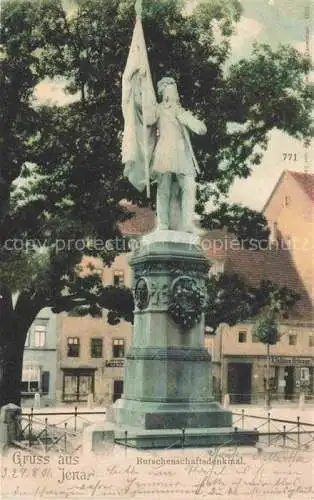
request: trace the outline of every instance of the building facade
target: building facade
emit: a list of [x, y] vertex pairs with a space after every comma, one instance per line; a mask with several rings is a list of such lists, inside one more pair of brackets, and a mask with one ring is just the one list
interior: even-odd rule
[[27, 405], [34, 405], [34, 394], [39, 394], [41, 398], [41, 405], [51, 405], [55, 403], [56, 397], [56, 387], [57, 369], [58, 347], [60, 332], [60, 317], [52, 312], [50, 308], [45, 308], [40, 311], [28, 332], [25, 344], [21, 388], [22, 404]]
[[[110, 325], [107, 321], [107, 313], [104, 309], [102, 317], [94, 318], [88, 315], [79, 317], [64, 313], [60, 314], [60, 334], [57, 387], [57, 402], [62, 403], [85, 403], [91, 398], [95, 404], [109, 405], [123, 394], [124, 359], [126, 350], [130, 342], [132, 331], [132, 324], [122, 321], [117, 325]], [[130, 287], [130, 277], [126, 253], [117, 257], [110, 268], [104, 266], [99, 260], [84, 257], [82, 263], [82, 269], [88, 269], [90, 262], [94, 268], [93, 272], [99, 273], [105, 285], [124, 286]]]
[[[104, 310], [101, 318], [93, 318], [89, 316], [78, 317], [64, 313], [60, 315], [60, 334], [56, 398], [58, 403], [85, 403], [90, 399], [96, 404], [109, 405], [123, 394], [124, 364], [125, 353], [131, 341], [132, 331], [132, 325], [124, 320], [114, 326], [107, 323], [107, 311]], [[94, 273], [98, 273], [102, 280], [104, 285], [122, 286], [131, 287], [131, 276], [128, 261], [128, 254], [137, 242], [139, 236], [152, 230], [155, 223], [155, 215], [152, 210], [127, 204], [128, 211], [133, 213], [134, 217], [119, 225], [122, 236], [109, 242], [111, 248], [121, 252], [114, 261], [111, 267], [104, 266], [102, 262], [94, 258], [88, 257], [83, 257], [81, 267], [83, 273], [90, 273], [90, 263]]]
[[[258, 286], [262, 280], [269, 280], [298, 292], [301, 297], [289, 314], [289, 318], [279, 323], [280, 341], [275, 345], [270, 347], [270, 373], [272, 399], [297, 399], [302, 390], [309, 398], [314, 396], [314, 346], [313, 268], [314, 174], [285, 171], [281, 176], [264, 208], [264, 213], [271, 231], [269, 241], [262, 244], [259, 250], [242, 248], [235, 236], [223, 231], [214, 231], [204, 236], [208, 242], [208, 254], [213, 264], [210, 272], [214, 274], [225, 273], [238, 273], [252, 286]], [[205, 335], [205, 344], [212, 355], [215, 393], [220, 397], [228, 393], [232, 402], [236, 403], [255, 402], [264, 398], [265, 394], [267, 371], [266, 347], [252, 338], [254, 320], [231, 327], [222, 324], [215, 336]]]
[[[267, 356], [266, 347], [261, 342], [256, 342], [252, 334], [254, 322], [247, 322], [231, 327], [223, 324], [218, 330], [215, 336], [205, 335], [205, 344], [212, 356], [213, 364], [214, 390], [217, 397], [228, 393], [232, 403], [255, 403], [263, 400], [265, 395], [267, 372]], [[293, 400], [299, 397], [300, 392], [304, 392], [309, 397], [314, 395], [314, 331], [310, 323], [292, 322], [288, 321], [279, 325], [279, 331], [280, 339], [276, 345], [270, 346], [270, 384], [272, 399], [279, 400]]]

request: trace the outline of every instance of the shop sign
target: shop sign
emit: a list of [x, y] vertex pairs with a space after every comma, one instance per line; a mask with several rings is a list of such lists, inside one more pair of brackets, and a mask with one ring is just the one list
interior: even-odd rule
[[124, 359], [114, 359], [110, 360], [106, 360], [105, 363], [105, 367], [117, 367], [119, 368], [124, 367]]
[[289, 366], [310, 366], [314, 365], [314, 359], [312, 358], [289, 357], [277, 356], [270, 356], [270, 360], [273, 364]]

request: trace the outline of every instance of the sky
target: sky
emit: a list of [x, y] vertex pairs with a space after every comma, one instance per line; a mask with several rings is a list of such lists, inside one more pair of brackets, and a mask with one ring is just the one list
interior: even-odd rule
[[[310, 22], [305, 20], [305, 8], [309, 0], [242, 0], [243, 10], [242, 18], [238, 26], [238, 32], [233, 41], [233, 49], [232, 58], [236, 60], [249, 55], [253, 42], [267, 42], [274, 48], [281, 43], [287, 43], [292, 45], [303, 53], [305, 52], [305, 34], [306, 22], [309, 22], [310, 30], [310, 50], [313, 54], [314, 37], [313, 32], [313, 18]], [[308, 162], [305, 161], [305, 152], [302, 142], [297, 140], [275, 129], [270, 135], [268, 148], [261, 163], [248, 179], [235, 181], [229, 193], [229, 200], [235, 203], [242, 203], [256, 210], [261, 210], [266, 202], [275, 184], [284, 169], [303, 171], [306, 165], [311, 172], [311, 165], [313, 158], [313, 147], [309, 149], [307, 156]], [[296, 153], [296, 161], [284, 160], [283, 153]], [[313, 81], [313, 72], [309, 77]]]
[[[305, 53], [305, 31], [307, 23], [310, 28], [310, 53], [314, 50], [313, 19], [310, 11], [310, 20], [306, 20], [305, 15], [306, 5], [310, 5], [310, 0], [242, 0], [243, 11], [241, 19], [237, 27], [237, 32], [232, 38], [232, 50], [230, 62], [234, 62], [243, 57], [249, 57], [254, 42], [269, 43], [274, 49], [281, 43], [290, 44], [302, 52]], [[240, 203], [256, 210], [261, 210], [266, 202], [274, 186], [284, 169], [303, 171], [306, 165], [310, 172], [313, 156], [313, 147], [307, 151], [307, 163], [305, 159], [305, 150], [302, 143], [275, 129], [270, 135], [268, 148], [260, 165], [256, 167], [248, 179], [235, 181], [229, 193], [229, 202]], [[74, 97], [65, 94], [63, 90], [64, 82], [60, 80], [42, 82], [36, 89], [36, 98], [41, 102], [46, 101], [62, 104], [73, 101]], [[288, 156], [285, 161], [283, 153], [292, 154], [293, 161], [289, 161]], [[189, 7], [198, 2], [200, 0], [189, 0]], [[313, 82], [313, 71], [309, 76]]]

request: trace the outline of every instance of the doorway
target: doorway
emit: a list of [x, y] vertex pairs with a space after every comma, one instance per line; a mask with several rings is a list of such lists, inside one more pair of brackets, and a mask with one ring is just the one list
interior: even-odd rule
[[230, 398], [230, 403], [236, 403], [251, 404], [252, 377], [252, 363], [228, 363], [228, 391]]
[[122, 396], [123, 392], [123, 380], [114, 380], [113, 389], [113, 402], [114, 402]]

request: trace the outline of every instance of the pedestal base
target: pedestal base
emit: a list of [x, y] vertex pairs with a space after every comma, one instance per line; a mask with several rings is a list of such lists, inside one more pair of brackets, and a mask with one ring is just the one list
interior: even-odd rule
[[209, 428], [232, 427], [232, 413], [224, 409], [216, 402], [195, 402], [169, 403], [165, 402], [161, 403], [157, 403], [136, 401], [120, 398], [114, 405], [107, 418], [113, 421], [120, 426], [128, 426], [139, 427], [145, 430], [164, 429], [201, 428]]
[[188, 448], [226, 446], [226, 447], [237, 446], [255, 446], [258, 440], [258, 431], [238, 431], [231, 427], [209, 428], [187, 428], [183, 430], [177, 429], [144, 429], [128, 426], [118, 426], [108, 422], [101, 426], [94, 426], [88, 429], [90, 436], [85, 438], [86, 441], [92, 443], [92, 452], [98, 452], [105, 451], [108, 447], [108, 437], [114, 436], [113, 440], [117, 444], [138, 449], [157, 449], [190, 447]]

